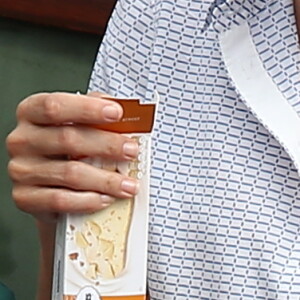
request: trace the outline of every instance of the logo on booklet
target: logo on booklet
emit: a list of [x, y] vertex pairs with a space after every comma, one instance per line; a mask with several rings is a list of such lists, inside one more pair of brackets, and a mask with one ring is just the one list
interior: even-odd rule
[[92, 287], [84, 287], [79, 293], [76, 298], [76, 300], [101, 300], [101, 298], [98, 292]]

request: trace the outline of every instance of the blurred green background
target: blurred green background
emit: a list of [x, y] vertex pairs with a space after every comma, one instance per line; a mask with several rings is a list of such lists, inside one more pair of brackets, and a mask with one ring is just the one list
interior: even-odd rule
[[15, 206], [11, 198], [11, 183], [6, 170], [8, 159], [5, 147], [5, 139], [7, 135], [15, 126], [15, 110], [18, 103], [27, 96], [33, 93], [43, 91], [67, 91], [74, 92], [78, 91], [86, 92], [88, 81], [101, 38], [100, 36], [85, 34], [63, 30], [37, 26], [27, 23], [0, 18], [0, 83], [1, 96], [0, 136], [1, 140], [0, 157], [0, 281], [10, 287], [15, 293], [17, 300], [31, 300], [35, 298], [38, 268], [38, 240], [33, 218], [26, 214], [19, 211]]

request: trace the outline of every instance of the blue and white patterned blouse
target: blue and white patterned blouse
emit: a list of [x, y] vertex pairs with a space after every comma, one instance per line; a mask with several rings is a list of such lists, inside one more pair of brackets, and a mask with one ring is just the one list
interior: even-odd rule
[[145, 101], [151, 100], [155, 89], [159, 92], [161, 99], [154, 135], [151, 186], [151, 204], [149, 234], [148, 283], [151, 299], [300, 299], [300, 181], [297, 168], [300, 164], [300, 56], [292, 0], [119, 0], [111, 19], [96, 61], [90, 84], [90, 89], [103, 91], [120, 97], [138, 97]]

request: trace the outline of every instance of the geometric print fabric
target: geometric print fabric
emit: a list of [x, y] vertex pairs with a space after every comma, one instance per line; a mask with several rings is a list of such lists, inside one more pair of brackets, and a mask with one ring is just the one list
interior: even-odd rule
[[[153, 140], [151, 186], [151, 199], [149, 237], [148, 282], [151, 299], [300, 299], [300, 213], [299, 178], [293, 163], [281, 146], [247, 109], [229, 77], [223, 61], [218, 39], [220, 32], [248, 21], [254, 43], [267, 71], [289, 103], [298, 111], [299, 86], [293, 66], [299, 66], [296, 34], [291, 1], [267, 1], [157, 0], [120, 0], [117, 5], [110, 21], [96, 61], [90, 84], [90, 90], [100, 90], [113, 95], [141, 98], [145, 103], [151, 99], [155, 89], [159, 92], [161, 99]], [[274, 36], [279, 40], [277, 44], [271, 40]], [[287, 51], [292, 51], [293, 55], [286, 56]], [[272, 67], [275, 64], [278, 68], [276, 73]]]

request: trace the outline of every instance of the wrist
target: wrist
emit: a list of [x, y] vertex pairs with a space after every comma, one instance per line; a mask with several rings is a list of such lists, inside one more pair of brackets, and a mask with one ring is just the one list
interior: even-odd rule
[[39, 232], [40, 244], [40, 262], [39, 281], [37, 295], [37, 300], [51, 300], [52, 279], [53, 271], [54, 253], [55, 241], [56, 223], [46, 223], [41, 221], [37, 221], [37, 227]]

